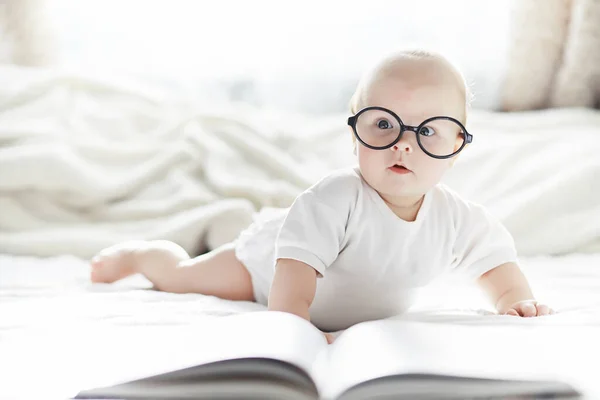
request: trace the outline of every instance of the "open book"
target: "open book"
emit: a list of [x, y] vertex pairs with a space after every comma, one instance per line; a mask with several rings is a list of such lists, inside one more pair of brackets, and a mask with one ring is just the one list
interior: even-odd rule
[[468, 326], [389, 320], [366, 322], [352, 327], [342, 333], [332, 345], [328, 345], [322, 333], [306, 320], [287, 313], [263, 311], [219, 318], [199, 333], [193, 347], [194, 362], [180, 368], [109, 386], [81, 391], [77, 399], [224, 399], [228, 398], [279, 399], [393, 399], [538, 398], [567, 398], [580, 396], [576, 390], [557, 376], [553, 367], [560, 364], [557, 353], [547, 350], [540, 341], [539, 333], [520, 327]]

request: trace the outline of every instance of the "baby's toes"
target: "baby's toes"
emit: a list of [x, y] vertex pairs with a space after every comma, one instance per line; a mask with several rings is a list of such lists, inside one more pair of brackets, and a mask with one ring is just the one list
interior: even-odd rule
[[134, 273], [134, 268], [132, 255], [132, 251], [115, 248], [108, 248], [103, 250], [91, 259], [90, 264], [91, 267], [90, 276], [91, 281], [95, 283], [111, 283], [115, 281], [126, 277]]
[[101, 255], [98, 253], [90, 260], [90, 264], [92, 267], [92, 268], [101, 266], [104, 261], [105, 257]]
[[105, 261], [104, 257], [102, 257], [98, 256], [93, 257], [90, 263], [91, 269], [90, 273], [90, 277], [91, 281], [96, 283], [103, 282], [107, 282], [106, 270], [105, 265]]
[[524, 304], [522, 307], [522, 313], [524, 317], [532, 317], [537, 315], [537, 310], [535, 305], [528, 303], [529, 304]]
[[538, 304], [537, 307], [537, 315], [540, 316], [552, 314], [550, 309], [547, 305], [543, 304]]

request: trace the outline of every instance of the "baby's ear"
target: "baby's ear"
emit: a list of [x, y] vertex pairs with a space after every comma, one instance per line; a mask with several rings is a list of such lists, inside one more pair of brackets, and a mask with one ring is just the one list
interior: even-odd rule
[[462, 153], [464, 151], [469, 147], [469, 144], [466, 144], [462, 151], [460, 153], [453, 157], [452, 158], [450, 163], [450, 167], [453, 167], [456, 161]]
[[354, 134], [352, 127], [348, 126], [350, 133], [353, 144], [353, 154], [356, 155], [357, 155], [357, 142], [355, 137]]
[[460, 155], [460, 154], [455, 155], [457, 156], [452, 157], [452, 159], [450, 161], [450, 167], [451, 169], [454, 165], [456, 161]]

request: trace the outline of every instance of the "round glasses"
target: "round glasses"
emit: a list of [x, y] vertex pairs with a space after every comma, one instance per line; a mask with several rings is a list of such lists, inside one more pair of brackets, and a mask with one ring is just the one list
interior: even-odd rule
[[361, 110], [355, 115], [348, 118], [348, 123], [352, 128], [357, 140], [365, 146], [375, 150], [383, 150], [394, 146], [401, 138], [404, 132], [408, 130], [415, 132], [418, 145], [429, 156], [440, 159], [449, 158], [459, 153], [467, 143], [471, 143], [473, 138], [459, 121], [451, 117], [439, 116], [426, 119], [417, 127], [405, 125], [395, 113], [383, 107], [368, 107]]

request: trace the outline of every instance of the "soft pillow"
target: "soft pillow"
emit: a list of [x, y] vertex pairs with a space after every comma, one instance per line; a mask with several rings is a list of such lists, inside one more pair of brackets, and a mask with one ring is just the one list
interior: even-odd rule
[[519, 0], [513, 10], [511, 34], [511, 45], [508, 53], [508, 63], [505, 74], [501, 97], [501, 109], [505, 111], [519, 111], [545, 108], [548, 104], [548, 99], [556, 71], [561, 61], [563, 49], [568, 30], [571, 5], [571, 0]]
[[550, 105], [554, 107], [598, 107], [600, 102], [600, 0], [576, 0], [573, 5], [570, 24], [562, 62], [558, 69], [555, 83], [550, 100]]
[[45, 65], [50, 62], [54, 51], [51, 28], [47, 19], [47, 8], [44, 0], [5, 0], [0, 3], [0, 63], [28, 66], [36, 66]]

